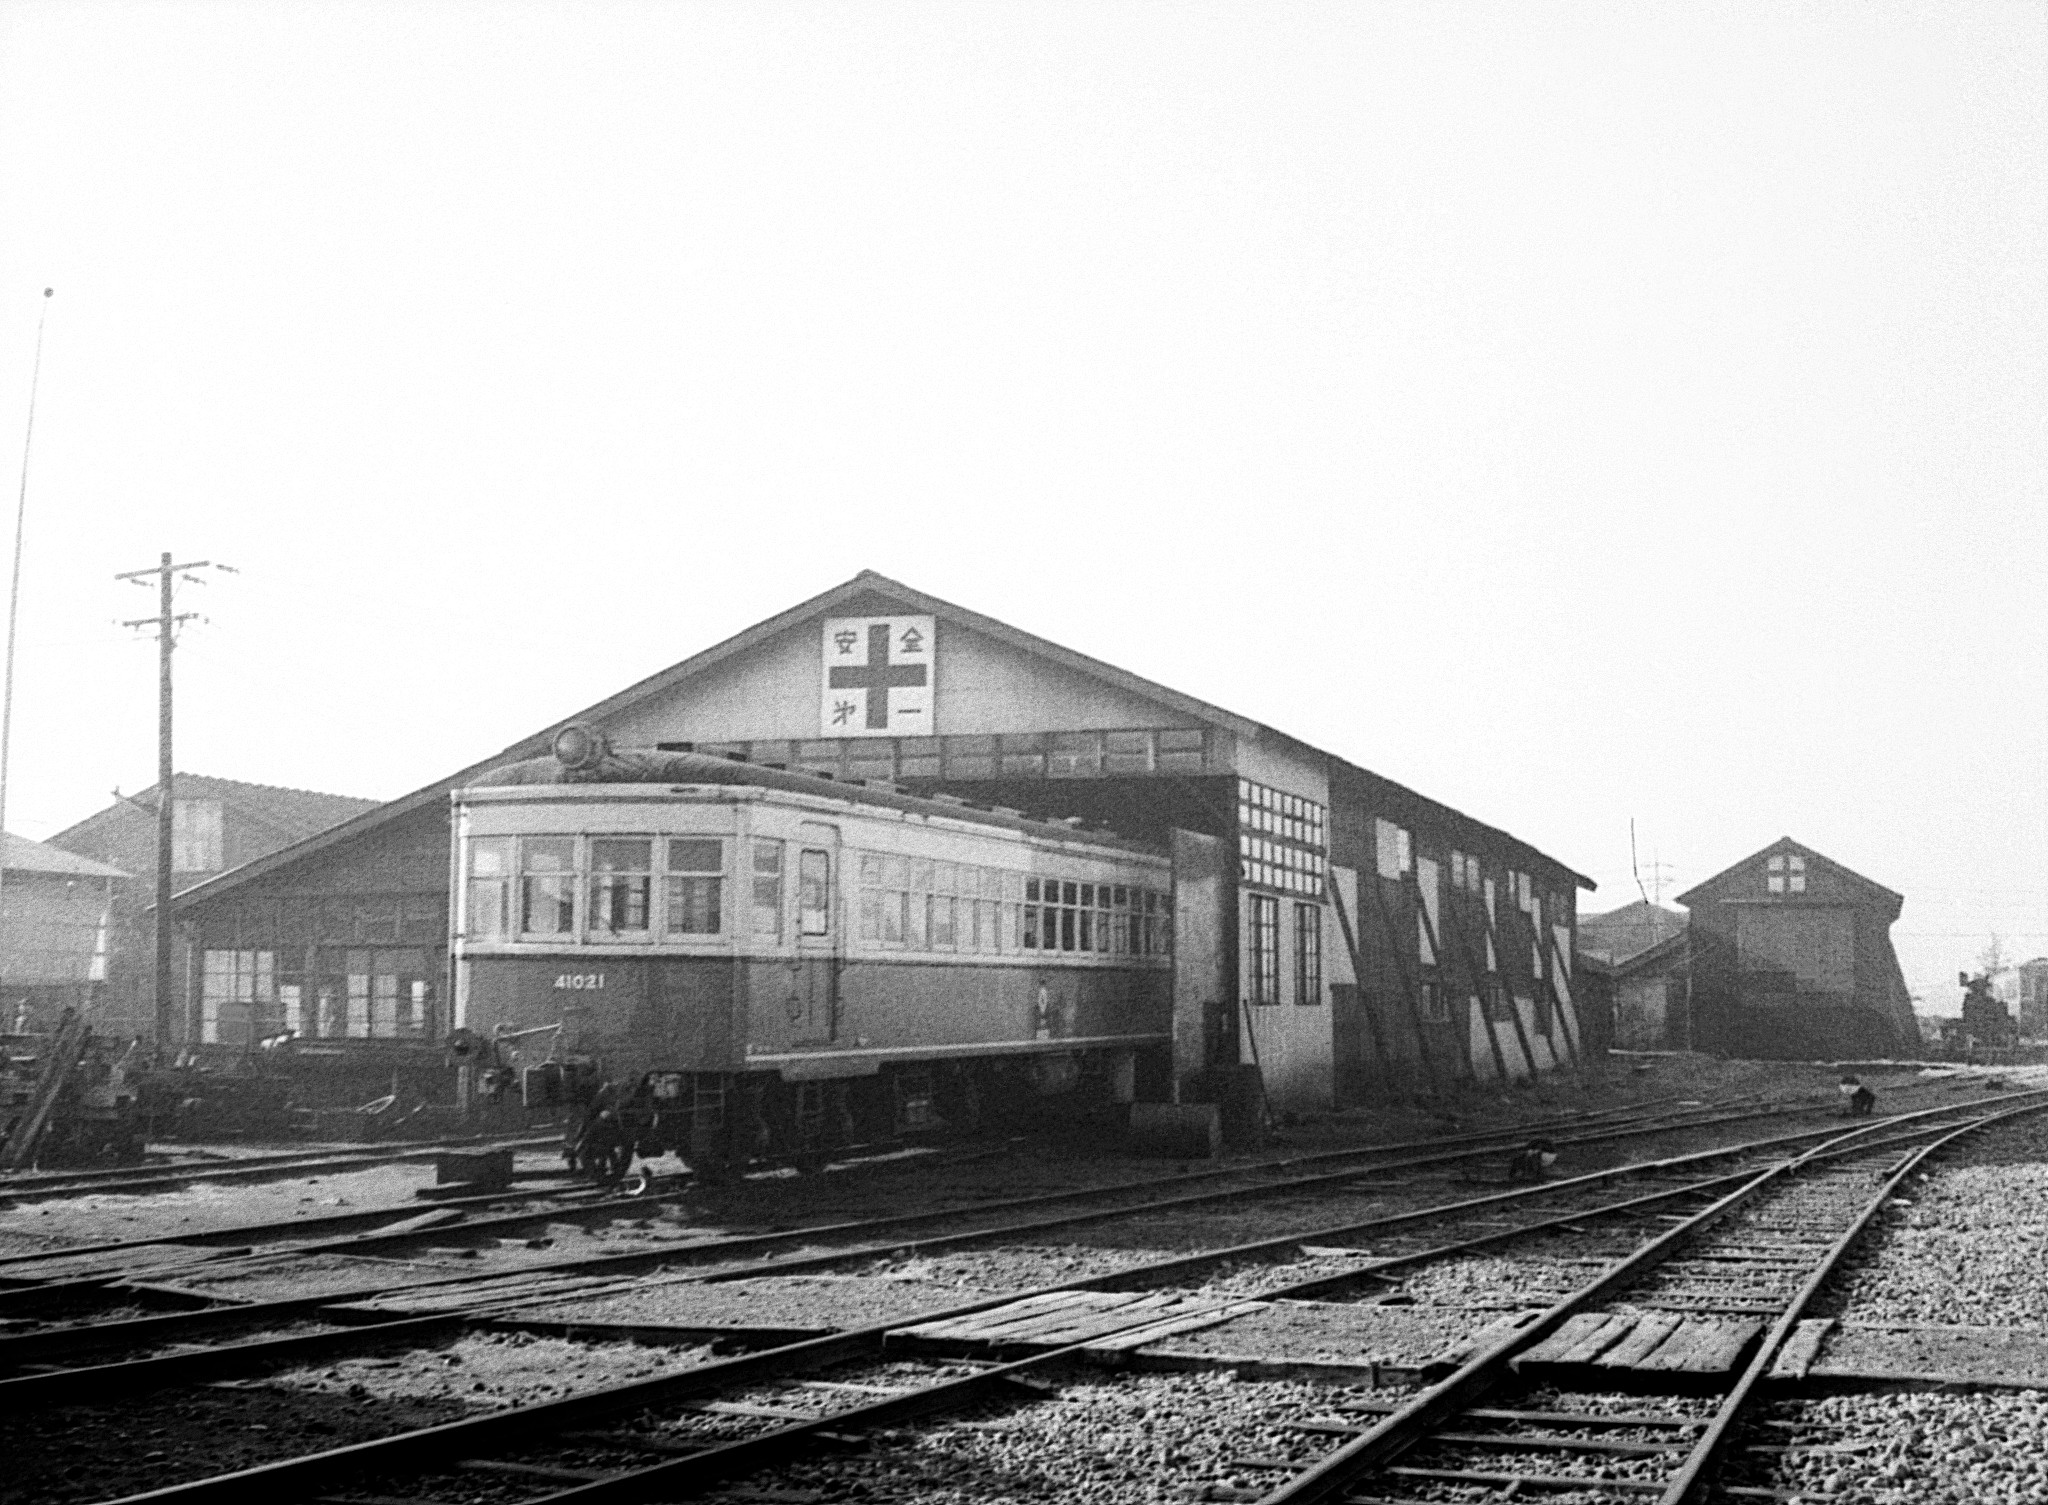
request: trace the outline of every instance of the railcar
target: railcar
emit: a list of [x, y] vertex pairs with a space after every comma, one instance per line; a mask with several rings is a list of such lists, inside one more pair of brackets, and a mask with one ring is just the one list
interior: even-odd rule
[[555, 756], [497, 769], [455, 794], [457, 903], [451, 906], [456, 1036], [467, 1093], [569, 1115], [572, 1154], [603, 1179], [621, 1174], [632, 1156], [679, 1152], [700, 1174], [717, 1175], [758, 1157], [812, 1164], [838, 1145], [975, 1125], [1030, 1098], [1076, 1093], [1100, 1101], [1128, 1101], [1167, 1072], [1171, 1032], [1171, 862], [1160, 850], [1105, 832], [702, 754], [613, 750], [573, 727], [557, 740]]

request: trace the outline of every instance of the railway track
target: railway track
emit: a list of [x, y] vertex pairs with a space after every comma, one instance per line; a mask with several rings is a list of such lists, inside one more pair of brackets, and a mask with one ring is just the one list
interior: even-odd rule
[[559, 1134], [489, 1137], [468, 1137], [350, 1149], [213, 1158], [151, 1167], [123, 1167], [70, 1172], [31, 1173], [0, 1177], [0, 1205], [84, 1194], [124, 1194], [161, 1190], [201, 1182], [274, 1179], [308, 1172], [334, 1172], [431, 1159], [451, 1149], [538, 1148], [559, 1144]]
[[[1512, 1362], [1574, 1318], [1671, 1257], [1684, 1240], [1734, 1218], [1765, 1189], [1856, 1156], [1898, 1156], [1894, 1141], [1953, 1134], [1949, 1108], [1843, 1134], [1834, 1125], [1822, 1150], [1783, 1156], [1768, 1169], [1688, 1178], [1683, 1167], [1740, 1152], [1726, 1149], [1324, 1230], [1301, 1230], [1257, 1243], [1206, 1249], [1101, 1276], [1055, 1284], [718, 1361], [675, 1374], [175, 1485], [133, 1499], [224, 1500], [298, 1498], [319, 1481], [322, 1499], [470, 1499], [480, 1478], [488, 1475], [498, 1496], [604, 1500], [681, 1498], [817, 1446], [833, 1449], [912, 1417], [1016, 1391], [1033, 1375], [1104, 1345], [1233, 1307], [1234, 1296], [1159, 1290], [1160, 1285], [1251, 1258], [1276, 1257], [1314, 1237], [1356, 1239], [1356, 1262], [1341, 1281], [1368, 1288], [1400, 1267], [1427, 1269], [1482, 1245], [1537, 1238], [1609, 1220], [1608, 1238], [1631, 1219], [1656, 1221], [1660, 1230], [1573, 1293], [1530, 1318], [1454, 1375], [1423, 1394], [1433, 1417], [1432, 1444], [1501, 1429], [1502, 1419], [1472, 1413], [1484, 1392], [1517, 1375]], [[1092, 1292], [1086, 1311], [1067, 1313], [1073, 1342], [1036, 1341], [1036, 1351], [1009, 1360], [985, 1342], [973, 1356], [917, 1361], [897, 1352], [908, 1329], [974, 1331], [1032, 1303], [1074, 1298]], [[260, 1367], [289, 1355], [259, 1342], [232, 1356], [220, 1353], [153, 1359], [147, 1384], [189, 1381], [222, 1364]], [[10, 1410], [31, 1399], [30, 1391], [112, 1394], [123, 1365], [73, 1375], [23, 1376], [0, 1387]], [[1394, 1414], [1369, 1425], [1331, 1461], [1266, 1460], [1302, 1473], [1287, 1489], [1317, 1489], [1374, 1437], [1414, 1423]], [[450, 1323], [502, 1315], [520, 1303], [488, 1307], [480, 1302], [461, 1311], [396, 1320], [375, 1336], [381, 1341], [418, 1341]], [[1452, 1226], [1490, 1209], [1534, 1212], [1509, 1228]], [[1585, 1421], [1575, 1431], [1626, 1441], [1650, 1425]], [[1525, 1457], [1551, 1447], [1538, 1431], [1496, 1445]], [[779, 1270], [859, 1257], [858, 1249], [771, 1263]], [[1654, 1209], [1708, 1199], [1708, 1206], [1675, 1224]], [[1655, 1457], [1667, 1458], [1682, 1425], [1669, 1417]], [[358, 1490], [334, 1492], [335, 1479], [384, 1475]], [[1644, 1179], [1621, 1196], [1592, 1194], [1615, 1181]], [[1352, 1498], [1349, 1475], [1331, 1492], [1298, 1498]], [[1384, 1240], [1424, 1233], [1415, 1248], [1389, 1249]], [[1645, 1456], [1625, 1449], [1583, 1450], [1602, 1459]], [[766, 1263], [704, 1279], [740, 1278], [772, 1268]], [[1567, 1407], [1522, 1407], [1526, 1413], [1564, 1414]], [[1262, 1294], [1308, 1289], [1278, 1281]], [[1711, 1264], [1716, 1255], [1694, 1249], [1688, 1257]], [[1524, 1490], [1542, 1476], [1524, 1469]]]
[[[1533, 1134], [1550, 1134], [1560, 1146], [1608, 1141], [1824, 1111], [1818, 1106], [1735, 1107], [1656, 1103], [1625, 1110], [1570, 1114], [1528, 1121], [1506, 1130], [1294, 1156], [1100, 1187], [1098, 1194], [1275, 1172], [1414, 1149], [1428, 1153], [1399, 1167], [1405, 1169], [1489, 1157]], [[200, 1247], [292, 1243], [302, 1252], [390, 1249], [449, 1236], [445, 1225], [407, 1229], [397, 1225], [418, 1223], [419, 1208], [397, 1205], [348, 1213], [285, 1219], [98, 1242], [0, 1256], [0, 1304], [8, 1288], [31, 1289], [50, 1281], [41, 1268], [80, 1259], [173, 1245]], [[462, 1236], [511, 1231], [522, 1223], [603, 1215], [671, 1203], [695, 1190], [687, 1173], [643, 1180], [623, 1195], [571, 1181], [436, 1201], [436, 1207], [465, 1212]], [[548, 1205], [487, 1220], [468, 1221], [466, 1213], [486, 1206], [535, 1201], [545, 1196], [556, 1199]], [[431, 1152], [391, 1152], [366, 1164], [426, 1157]], [[305, 1243], [307, 1233], [345, 1234], [352, 1236], [327, 1244]], [[355, 1160], [325, 1163], [330, 1171], [362, 1168]], [[278, 1165], [280, 1175], [306, 1166], [296, 1161]], [[520, 1145], [552, 1144], [545, 1139], [512, 1142]], [[181, 1167], [168, 1185], [186, 1179]]]
[[[190, 1232], [177, 1232], [0, 1256], [0, 1308], [28, 1309], [61, 1293], [76, 1294], [119, 1282], [125, 1273], [161, 1272], [165, 1248], [217, 1249], [222, 1259], [388, 1252], [427, 1242], [489, 1238], [541, 1222], [634, 1214], [680, 1200], [692, 1191], [687, 1176], [672, 1178], [668, 1190], [620, 1193], [575, 1182], [438, 1200], [427, 1216], [416, 1206], [393, 1206], [350, 1213], [275, 1220]], [[1582, 1129], [1564, 1143], [1667, 1130], [1700, 1122], [1700, 1114], [1664, 1112], [1613, 1127], [1614, 1114], [1578, 1114], [1516, 1126], [1516, 1130], [1348, 1149], [1054, 1192], [1010, 1201], [1005, 1205], [1149, 1192], [1161, 1186], [1255, 1178], [1307, 1166], [1380, 1158], [1419, 1148], [1428, 1154], [1399, 1163], [1403, 1166], [1448, 1164], [1495, 1155], [1532, 1132], [1561, 1133], [1568, 1123]], [[126, 1270], [106, 1255], [146, 1256]], [[828, 1226], [790, 1231], [789, 1238], [838, 1231]], [[487, 1207], [523, 1204], [506, 1213], [471, 1217]], [[864, 1219], [860, 1226], [880, 1226], [892, 1220]], [[988, 1152], [975, 1149], [963, 1157], [972, 1160]]]
[[[616, 1278], [678, 1264], [749, 1260], [731, 1273], [741, 1276], [820, 1269], [881, 1255], [958, 1247], [991, 1239], [1025, 1237], [1107, 1220], [1163, 1214], [1244, 1198], [1281, 1196], [1345, 1187], [1363, 1174], [1453, 1166], [1477, 1157], [1495, 1157], [1522, 1135], [1471, 1135], [1445, 1149], [1441, 1140], [1363, 1147], [1235, 1167], [1041, 1193], [963, 1208], [893, 1214], [755, 1233], [696, 1239], [634, 1252], [522, 1260], [510, 1275]], [[158, 1259], [139, 1266], [78, 1270], [58, 1254], [46, 1262], [57, 1278], [37, 1281], [9, 1272], [18, 1285], [0, 1292], [0, 1315], [32, 1314], [52, 1307], [173, 1305], [179, 1314], [73, 1326], [0, 1337], [0, 1369], [63, 1358], [102, 1348], [190, 1338], [277, 1321], [381, 1293], [395, 1283], [388, 1271], [363, 1288], [266, 1301], [214, 1304], [160, 1284], [167, 1275], [216, 1279], [281, 1261], [327, 1255], [363, 1256], [456, 1237], [487, 1237], [545, 1221], [648, 1209], [635, 1199], [601, 1199], [486, 1216], [456, 1227], [409, 1227], [272, 1248], [217, 1247], [175, 1264]], [[1596, 1142], [1671, 1130], [1672, 1117], [1658, 1114], [1649, 1122], [1592, 1123], [1557, 1143]], [[490, 1272], [469, 1271], [404, 1280], [408, 1292], [478, 1285]], [[881, 1232], [965, 1221], [975, 1225], [943, 1236], [875, 1241]], [[814, 1244], [833, 1240], [844, 1246], [805, 1258], [751, 1262], [780, 1246]], [[1108, 1197], [1109, 1205], [989, 1224], [988, 1219], [1063, 1203], [1085, 1203]], [[1703, 1121], [1724, 1125], [1779, 1112], [1723, 1114]], [[1782, 1142], [1798, 1142], [1832, 1131], [1820, 1128]], [[1679, 1126], [1698, 1125], [1699, 1114], [1679, 1117]], [[1207, 1182], [1208, 1191], [1173, 1190]], [[156, 1241], [145, 1241], [144, 1251], [163, 1252]], [[1333, 1161], [1344, 1162], [1342, 1170], [1318, 1169]]]
[[[1268, 1460], [1287, 1479], [1257, 1498], [1264, 1505], [1308, 1505], [1324, 1501], [1397, 1505], [1433, 1497], [1415, 1490], [1454, 1485], [1469, 1500], [1567, 1494], [1584, 1501], [1656, 1500], [1661, 1505], [1683, 1505], [1712, 1498], [1788, 1498], [1770, 1487], [1721, 1482], [1738, 1426], [1812, 1301], [1875, 1215], [1927, 1158], [1957, 1140], [2039, 1106], [1988, 1113], [1904, 1153], [1875, 1130], [1855, 1130], [1833, 1146], [1785, 1161], [1757, 1175], [1504, 1335], [1449, 1377], [1366, 1424], [1337, 1451], [1313, 1462]], [[1670, 1388], [1712, 1387], [1711, 1411], [1645, 1405], [1627, 1413], [1584, 1402], [1662, 1368]], [[1543, 1407], [1486, 1407], [1487, 1398], [1535, 1382], [1550, 1386]]]

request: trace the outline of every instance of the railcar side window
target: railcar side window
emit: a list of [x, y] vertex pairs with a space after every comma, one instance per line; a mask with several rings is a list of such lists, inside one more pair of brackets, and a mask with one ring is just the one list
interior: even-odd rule
[[510, 928], [510, 900], [512, 845], [509, 837], [473, 838], [469, 845], [469, 874], [466, 930], [469, 939], [499, 939], [507, 936]]
[[908, 905], [912, 896], [909, 891], [910, 877], [910, 862], [903, 857], [887, 857], [882, 860], [881, 939], [885, 945], [902, 946], [906, 941]]
[[979, 896], [975, 903], [975, 949], [988, 952], [1000, 952], [1005, 949], [1002, 926], [1005, 873], [995, 869], [981, 869]]
[[800, 853], [799, 880], [799, 932], [806, 936], [823, 936], [829, 933], [830, 907], [830, 853], [824, 850], [806, 849]]
[[753, 844], [752, 882], [753, 934], [780, 940], [782, 932], [783, 842], [757, 839]]
[[908, 948], [920, 950], [928, 949], [931, 943], [929, 922], [934, 878], [934, 863], [914, 860], [911, 864], [911, 890], [909, 894], [908, 923], [905, 939]]
[[525, 935], [563, 935], [573, 933], [575, 886], [575, 837], [524, 837], [520, 843], [521, 883], [520, 931]]
[[593, 838], [590, 843], [590, 881], [589, 930], [597, 935], [646, 934], [650, 926], [653, 842], [647, 838]]
[[1168, 896], [1151, 890], [1144, 893], [1144, 911], [1142, 931], [1142, 952], [1146, 955], [1160, 956], [1168, 954], [1171, 944], [1171, 920]]
[[724, 858], [723, 841], [713, 838], [673, 838], [667, 842], [666, 913], [666, 933], [686, 935], [717, 935], [721, 930]]

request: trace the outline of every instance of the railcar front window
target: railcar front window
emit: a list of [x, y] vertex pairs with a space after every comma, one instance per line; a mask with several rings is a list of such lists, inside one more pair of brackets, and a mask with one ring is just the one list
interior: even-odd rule
[[679, 838], [667, 842], [666, 927], [667, 934], [712, 935], [721, 933], [723, 859], [723, 842], [717, 839]]
[[782, 933], [783, 842], [758, 840], [753, 843], [752, 881], [753, 934], [779, 940]]
[[509, 837], [472, 838], [469, 849], [467, 936], [474, 940], [504, 939], [509, 934], [511, 913], [512, 843]]
[[595, 838], [591, 839], [590, 930], [597, 935], [643, 935], [649, 932], [652, 876], [652, 840], [644, 838]]
[[527, 837], [520, 844], [521, 874], [521, 934], [526, 935], [564, 935], [573, 933], [576, 884], [575, 863], [575, 837]]

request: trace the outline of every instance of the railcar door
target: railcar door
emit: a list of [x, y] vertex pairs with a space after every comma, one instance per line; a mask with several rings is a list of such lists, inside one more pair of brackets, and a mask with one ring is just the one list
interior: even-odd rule
[[797, 962], [799, 969], [798, 990], [807, 1010], [805, 1038], [837, 1041], [840, 1033], [840, 979], [846, 915], [839, 895], [841, 851], [837, 826], [806, 821], [800, 825], [797, 864]]

